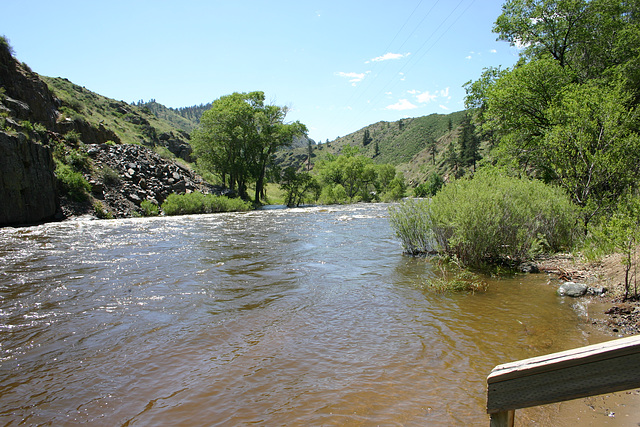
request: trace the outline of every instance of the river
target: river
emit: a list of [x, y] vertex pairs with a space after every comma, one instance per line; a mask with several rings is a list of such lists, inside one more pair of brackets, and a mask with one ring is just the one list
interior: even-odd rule
[[[420, 286], [433, 272], [428, 259], [405, 256], [388, 223], [387, 204], [361, 204], [348, 206], [277, 209], [228, 214], [103, 221], [77, 220], [31, 227], [0, 229], [0, 425], [31, 425], [239, 425], [489, 425], [485, 411], [486, 377], [494, 365], [611, 339], [591, 327], [580, 302], [558, 297], [544, 274], [489, 279], [489, 291], [481, 294], [437, 294]], [[630, 425], [630, 409], [638, 400], [635, 392], [517, 411], [516, 418], [520, 424], [587, 425]]]

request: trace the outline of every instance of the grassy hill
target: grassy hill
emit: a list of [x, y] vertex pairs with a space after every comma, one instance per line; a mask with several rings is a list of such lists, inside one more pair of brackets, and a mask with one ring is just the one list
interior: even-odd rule
[[204, 112], [211, 108], [212, 103], [202, 104], [196, 106], [177, 108], [178, 109], [166, 107], [152, 99], [151, 101], [145, 103], [141, 102], [137, 103], [136, 106], [149, 109], [155, 116], [168, 122], [174, 126], [186, 132], [190, 133], [198, 126], [201, 117]]
[[[381, 121], [327, 143], [312, 145], [312, 163], [329, 154], [339, 155], [346, 145], [358, 147], [359, 153], [371, 158], [377, 163], [390, 163], [403, 173], [407, 182], [413, 186], [426, 181], [431, 172], [436, 172], [446, 179], [453, 175], [446, 161], [446, 150], [451, 142], [457, 144], [460, 123], [467, 112], [461, 111], [448, 114], [433, 114], [421, 117], [404, 119], [394, 122]], [[307, 145], [283, 149], [277, 155], [277, 162], [282, 167], [292, 166], [300, 168], [307, 160], [309, 151]], [[435, 142], [435, 156], [429, 149], [431, 142]]]

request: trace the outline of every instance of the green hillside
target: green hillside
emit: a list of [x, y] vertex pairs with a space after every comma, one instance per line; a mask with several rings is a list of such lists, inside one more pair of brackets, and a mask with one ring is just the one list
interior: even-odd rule
[[[360, 153], [372, 158], [377, 163], [389, 163], [398, 165], [410, 162], [412, 158], [426, 148], [429, 142], [436, 141], [444, 135], [449, 132], [449, 120], [453, 129], [457, 129], [465, 112], [457, 112], [446, 115], [436, 114], [415, 118], [408, 118], [393, 122], [380, 122], [370, 125], [355, 132], [335, 140], [327, 144], [327, 151], [337, 155], [345, 144], [359, 147]], [[369, 138], [365, 140], [367, 131]]]
[[105, 97], [73, 83], [64, 78], [56, 78], [41, 76], [52, 92], [62, 102], [59, 110], [62, 115], [60, 122], [74, 122], [81, 127], [92, 128], [103, 130], [106, 135], [112, 135], [113, 141], [129, 144], [140, 144], [153, 147], [162, 146], [168, 149], [176, 156], [188, 159], [190, 153], [188, 129], [193, 129], [197, 124], [183, 117], [184, 122], [179, 126], [172, 120], [153, 113], [149, 107], [142, 105], [133, 105]]
[[168, 122], [174, 126], [186, 132], [191, 133], [199, 124], [200, 118], [205, 111], [211, 108], [212, 104], [210, 103], [197, 105], [189, 107], [176, 108], [170, 108], [158, 103], [153, 99], [148, 102], [143, 102], [141, 101], [135, 104], [136, 106], [149, 109], [155, 116]]

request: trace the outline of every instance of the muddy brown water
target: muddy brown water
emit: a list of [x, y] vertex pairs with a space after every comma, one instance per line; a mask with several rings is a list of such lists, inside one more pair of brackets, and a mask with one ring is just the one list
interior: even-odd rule
[[[108, 221], [75, 221], [24, 228], [0, 228], [0, 423], [4, 425], [230, 425], [489, 425], [485, 409], [487, 373], [497, 364], [612, 339], [590, 327], [584, 307], [558, 296], [544, 274], [490, 280], [487, 294], [434, 294], [419, 286], [433, 273], [428, 260], [405, 256], [388, 223], [387, 205], [363, 205], [256, 211], [247, 213]], [[628, 425], [637, 425], [637, 391], [518, 411], [516, 417], [521, 425]]]

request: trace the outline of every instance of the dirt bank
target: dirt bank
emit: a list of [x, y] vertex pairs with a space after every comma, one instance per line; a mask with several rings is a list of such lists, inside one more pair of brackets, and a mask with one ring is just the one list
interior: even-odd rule
[[[608, 290], [603, 296], [589, 296], [581, 297], [589, 300], [588, 308], [590, 321], [617, 336], [640, 334], [640, 303], [636, 300], [623, 301], [625, 277], [625, 273], [620, 254], [607, 256], [601, 262], [587, 262], [568, 254], [561, 254], [538, 260], [538, 267], [541, 271], [552, 275], [552, 281], [558, 280], [558, 284], [567, 281], [584, 283], [590, 286], [604, 286]], [[631, 289], [631, 294], [635, 293], [633, 283]], [[632, 276], [630, 282], [635, 281]]]

